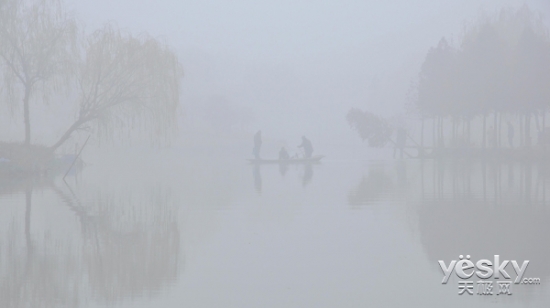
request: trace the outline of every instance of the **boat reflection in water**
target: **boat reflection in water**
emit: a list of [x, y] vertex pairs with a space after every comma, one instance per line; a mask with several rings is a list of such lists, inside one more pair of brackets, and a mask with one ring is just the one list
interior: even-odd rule
[[309, 162], [304, 164], [304, 174], [302, 178], [302, 184], [304, 187], [308, 185], [310, 183], [313, 176], [313, 163]]
[[262, 180], [260, 170], [260, 166], [259, 164], [255, 164], [253, 167], [253, 171], [254, 187], [257, 193], [260, 194], [261, 194], [262, 188]]
[[319, 161], [325, 156], [319, 155], [320, 156], [315, 156], [310, 159], [306, 159], [272, 160], [256, 160], [252, 159], [248, 160], [253, 166], [253, 173], [254, 187], [257, 193], [261, 195], [262, 189], [262, 183], [261, 166], [269, 167], [271, 165], [278, 165], [278, 169], [281, 177], [285, 177], [290, 167], [295, 170], [303, 168], [303, 175], [301, 176], [302, 182], [302, 186], [305, 187], [311, 182], [313, 175], [313, 165], [321, 163]]

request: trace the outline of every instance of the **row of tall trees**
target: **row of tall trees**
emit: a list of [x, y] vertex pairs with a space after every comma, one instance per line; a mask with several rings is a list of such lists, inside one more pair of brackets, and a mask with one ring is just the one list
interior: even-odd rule
[[[502, 116], [515, 119], [515, 127], [519, 127], [522, 143], [530, 146], [532, 121], [536, 121], [536, 126], [542, 132], [545, 125], [545, 116], [550, 106], [550, 38], [541, 16], [525, 6], [517, 10], [503, 9], [496, 17], [485, 17], [466, 31], [458, 47], [443, 38], [436, 47], [430, 49], [421, 68], [415, 93], [414, 104], [423, 119], [433, 119], [434, 129], [434, 140], [440, 146], [444, 144], [444, 127], [445, 119], [450, 120], [453, 141], [455, 141], [460, 124], [465, 135], [469, 140], [471, 121], [477, 118], [483, 120], [482, 146], [498, 146], [502, 129]], [[489, 131], [490, 145], [487, 139], [487, 126], [495, 127]]]
[[79, 130], [93, 130], [104, 136], [112, 136], [123, 131], [125, 135], [133, 130], [155, 142], [170, 135], [176, 125], [176, 112], [179, 106], [179, 94], [182, 69], [176, 55], [166, 44], [146, 34], [134, 35], [124, 32], [109, 24], [89, 34], [85, 34], [74, 17], [67, 13], [62, 0], [0, 0], [0, 102], [9, 104], [13, 116], [22, 110], [25, 135], [24, 144], [31, 144], [32, 120], [41, 114], [32, 114], [32, 107], [38, 104], [47, 104], [51, 99], [62, 100], [68, 107], [76, 110], [73, 122], [49, 149], [55, 150]]

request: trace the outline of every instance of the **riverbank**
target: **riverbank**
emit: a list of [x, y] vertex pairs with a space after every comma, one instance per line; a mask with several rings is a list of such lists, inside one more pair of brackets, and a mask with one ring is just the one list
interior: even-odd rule
[[515, 161], [539, 161], [550, 160], [550, 147], [544, 147], [536, 146], [534, 147], [500, 148], [482, 149], [484, 148], [436, 148], [430, 151], [423, 151], [419, 149], [419, 153], [417, 158], [426, 159], [441, 159], [445, 158], [462, 159], [475, 159], [492, 160]]
[[10, 143], [0, 142], [0, 171], [3, 175], [5, 172], [12, 173], [21, 173], [25, 174], [34, 173], [46, 170], [49, 168], [55, 157], [53, 152], [47, 147], [39, 145], [29, 145], [18, 143]]
[[[10, 143], [0, 142], [0, 177], [8, 180], [17, 178], [36, 177], [41, 177], [52, 176], [68, 170], [75, 159], [75, 155], [70, 155], [56, 156], [54, 152], [48, 147], [40, 145], [28, 145], [20, 143]], [[80, 167], [81, 162], [77, 161], [77, 167]]]

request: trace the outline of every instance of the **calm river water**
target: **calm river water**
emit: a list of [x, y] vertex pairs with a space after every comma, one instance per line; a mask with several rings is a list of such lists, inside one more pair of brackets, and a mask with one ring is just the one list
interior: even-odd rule
[[[375, 160], [339, 161], [327, 159], [315, 165], [250, 165], [240, 157], [219, 158], [203, 153], [190, 155], [182, 150], [171, 150], [149, 155], [131, 155], [127, 152], [114, 152], [95, 159], [87, 158], [88, 165], [79, 175], [29, 183], [0, 183], [0, 307], [443, 307], [549, 307], [550, 301], [550, 166], [522, 163], [465, 161]], [[541, 278], [540, 285], [510, 284], [511, 295], [497, 295], [499, 289], [495, 278], [494, 295], [478, 295], [478, 286], [474, 285], [473, 295], [459, 293], [459, 278], [453, 273], [447, 284], [441, 284], [444, 274], [437, 261], [459, 260], [459, 255], [471, 255], [471, 260], [492, 259], [497, 253], [504, 260], [530, 261], [523, 278]], [[505, 269], [514, 279], [516, 275], [510, 263]]]

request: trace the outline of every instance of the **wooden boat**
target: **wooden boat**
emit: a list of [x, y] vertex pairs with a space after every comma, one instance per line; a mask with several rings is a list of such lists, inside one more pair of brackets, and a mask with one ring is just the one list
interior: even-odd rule
[[323, 155], [315, 155], [310, 158], [290, 158], [285, 160], [277, 159], [247, 159], [250, 163], [257, 164], [288, 164], [313, 163], [317, 163], [325, 156]]

